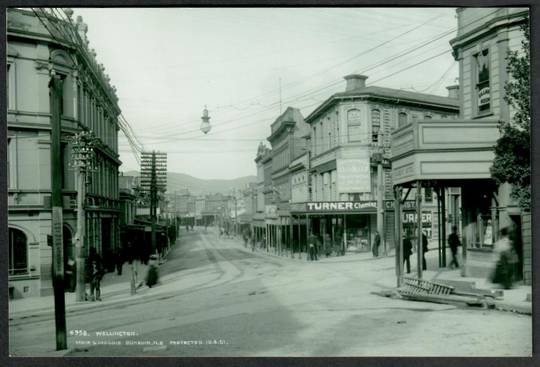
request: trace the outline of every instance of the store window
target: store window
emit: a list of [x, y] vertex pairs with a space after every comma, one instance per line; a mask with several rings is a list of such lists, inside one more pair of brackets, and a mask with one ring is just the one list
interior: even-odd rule
[[362, 140], [361, 135], [362, 137], [362, 130], [361, 111], [357, 109], [352, 109], [347, 112], [348, 136], [349, 142], [357, 142]]
[[19, 275], [28, 273], [27, 239], [25, 234], [21, 231], [13, 228], [9, 228], [8, 234], [9, 238], [8, 259], [8, 275]]
[[490, 111], [491, 102], [490, 89], [490, 72], [489, 51], [490, 50], [486, 49], [475, 55], [476, 79], [476, 98], [477, 102], [478, 114], [486, 113]]
[[433, 201], [433, 188], [429, 187], [427, 187], [423, 189], [424, 193], [424, 202], [427, 203], [432, 203]]

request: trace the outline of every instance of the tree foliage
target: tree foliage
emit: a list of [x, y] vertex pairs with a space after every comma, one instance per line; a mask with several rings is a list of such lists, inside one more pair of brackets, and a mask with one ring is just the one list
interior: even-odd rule
[[505, 100], [514, 112], [511, 121], [502, 121], [499, 127], [502, 133], [495, 146], [495, 157], [491, 171], [492, 178], [499, 184], [507, 182], [513, 185], [512, 197], [517, 199], [522, 209], [529, 209], [531, 192], [530, 179], [531, 170], [530, 149], [530, 126], [531, 122], [530, 113], [530, 43], [529, 26], [528, 21], [521, 27], [524, 34], [520, 51], [509, 51], [507, 57], [507, 70], [511, 78], [505, 85]]

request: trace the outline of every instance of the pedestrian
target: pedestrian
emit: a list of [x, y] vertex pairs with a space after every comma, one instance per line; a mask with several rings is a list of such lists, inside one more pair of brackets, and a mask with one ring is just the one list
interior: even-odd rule
[[88, 271], [90, 283], [90, 301], [101, 301], [101, 296], [100, 283], [104, 275], [104, 270], [102, 260], [100, 255], [96, 251], [95, 247], [90, 247], [88, 259]]
[[423, 270], [427, 270], [427, 266], [425, 256], [426, 252], [428, 252], [428, 240], [426, 235], [425, 232], [422, 232], [421, 239], [422, 237], [422, 268]]
[[159, 278], [158, 269], [158, 256], [154, 254], [150, 256], [150, 260], [148, 264], [148, 270], [146, 278], [146, 284], [150, 289], [153, 285], [157, 284]]
[[453, 225], [451, 229], [451, 233], [448, 237], [448, 242], [452, 255], [452, 260], [449, 265], [450, 269], [454, 267], [459, 268], [459, 263], [457, 257], [458, 248], [461, 244], [459, 238], [457, 234], [457, 226]]
[[251, 248], [253, 253], [255, 250], [256, 243], [255, 238], [255, 236], [251, 236]]
[[244, 245], [247, 249], [248, 246], [248, 243], [249, 239], [248, 235], [246, 231], [244, 231], [243, 234]]
[[501, 231], [500, 238], [494, 245], [495, 267], [492, 272], [491, 279], [493, 283], [502, 285], [506, 289], [511, 289], [515, 279], [516, 267], [519, 260], [514, 248], [512, 228], [505, 227]]
[[118, 275], [122, 275], [122, 270], [124, 262], [124, 259], [123, 254], [121, 249], [118, 249], [115, 256], [115, 264], [117, 271], [117, 273]]
[[412, 253], [412, 242], [409, 234], [407, 230], [405, 237], [403, 241], [403, 256], [404, 262], [406, 265], [407, 272], [409, 275], [410, 271], [410, 257]]
[[316, 258], [316, 237], [313, 235], [312, 234], [309, 238], [308, 247], [308, 253], [309, 257], [308, 257], [310, 261], [314, 261]]
[[379, 234], [378, 231], [375, 231], [375, 235], [374, 240], [372, 246], [373, 257], [378, 257], [378, 253], [381, 239]]

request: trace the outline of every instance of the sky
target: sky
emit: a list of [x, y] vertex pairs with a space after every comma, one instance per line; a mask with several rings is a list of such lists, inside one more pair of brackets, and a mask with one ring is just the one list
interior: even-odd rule
[[[258, 145], [270, 135], [270, 124], [289, 106], [299, 108], [305, 117], [332, 94], [345, 90], [344, 75], [355, 73], [368, 75], [366, 84], [447, 96], [446, 86], [457, 84], [458, 66], [451, 54], [449, 40], [456, 36], [455, 8], [75, 8], [74, 16], [81, 15], [88, 26], [88, 39], [116, 89], [122, 113], [145, 150], [158, 150], [168, 153], [168, 170], [206, 179], [227, 179], [256, 174], [255, 157]], [[138, 170], [139, 166], [124, 136], [119, 132], [120, 171]], [[206, 135], [200, 131], [201, 115], [206, 105], [209, 111], [212, 130]]]

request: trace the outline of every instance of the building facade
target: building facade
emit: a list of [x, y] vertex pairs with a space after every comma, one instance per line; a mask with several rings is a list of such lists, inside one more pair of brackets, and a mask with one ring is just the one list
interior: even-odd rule
[[261, 243], [266, 240], [265, 206], [265, 171], [263, 162], [263, 158], [268, 155], [268, 148], [261, 142], [258, 147], [256, 157], [254, 161], [256, 165], [257, 172], [256, 191], [256, 199], [255, 210], [252, 222], [252, 227], [256, 242]]
[[437, 96], [374, 86], [366, 86], [366, 75], [347, 75], [346, 80], [346, 90], [330, 97], [307, 117], [306, 122], [311, 126], [310, 173], [311, 193], [310, 201], [296, 213], [308, 215], [310, 231], [318, 237], [324, 252], [370, 251], [376, 230], [380, 231], [383, 245], [393, 246], [393, 210], [386, 202], [392, 199], [392, 180], [389, 162], [391, 132], [414, 121], [426, 119], [454, 119], [458, 117], [458, 98]]
[[[513, 226], [518, 234], [516, 246], [520, 260], [519, 268], [525, 282], [531, 284], [530, 250], [531, 244], [530, 213], [519, 208], [510, 195], [511, 187], [507, 184], [497, 186], [491, 176], [490, 170], [494, 157], [494, 147], [500, 135], [499, 126], [501, 122], [509, 122], [513, 114], [512, 108], [504, 99], [504, 85], [510, 77], [506, 68], [508, 50], [520, 50], [523, 36], [520, 26], [528, 20], [528, 10], [523, 8], [462, 8], [457, 10], [458, 28], [456, 37], [450, 41], [456, 60], [460, 63], [459, 84], [460, 118], [455, 120], [418, 120], [395, 130], [392, 135], [392, 175], [395, 192], [412, 187], [430, 187], [439, 192], [443, 209], [440, 228], [443, 260], [446, 255], [445, 242], [451, 226], [457, 226], [463, 245], [464, 275], [483, 277], [488, 276], [493, 266], [492, 259], [493, 246], [498, 237], [500, 228]], [[447, 197], [452, 197], [445, 211]], [[400, 237], [398, 230], [395, 237]], [[444, 260], [440, 266], [446, 265]]]
[[[86, 215], [86, 249], [94, 246], [106, 261], [119, 245], [119, 213], [118, 167], [121, 163], [118, 157], [118, 118], [120, 111], [117, 98], [102, 65], [97, 63], [95, 52], [89, 48], [86, 36], [87, 28], [80, 17], [71, 24], [47, 17], [43, 13], [11, 8], [7, 11], [8, 156], [9, 287], [12, 298], [52, 294], [51, 264], [52, 250], [47, 240], [51, 233], [51, 124], [50, 93], [56, 93], [49, 85], [52, 75], [60, 78], [62, 86], [60, 95], [54, 97], [61, 99], [62, 192], [63, 202], [63, 234], [65, 261], [75, 258], [73, 240], [77, 226], [76, 219], [76, 204], [75, 173], [70, 164], [72, 157], [71, 136], [84, 129], [92, 131], [98, 139], [97, 151], [97, 170], [89, 176], [85, 203]], [[50, 33], [46, 25], [55, 22], [55, 27], [72, 28], [80, 36], [74, 39], [64, 39], [58, 34]]]
[[271, 135], [266, 139], [271, 143], [272, 155], [271, 182], [272, 182], [272, 201], [275, 208], [275, 216], [268, 219], [273, 240], [272, 245], [276, 248], [279, 253], [292, 250], [293, 242], [293, 223], [290, 208], [292, 191], [291, 174], [289, 167], [292, 161], [301, 155], [306, 153], [305, 135], [309, 132], [309, 125], [306, 124], [300, 110], [289, 106], [271, 125]]

